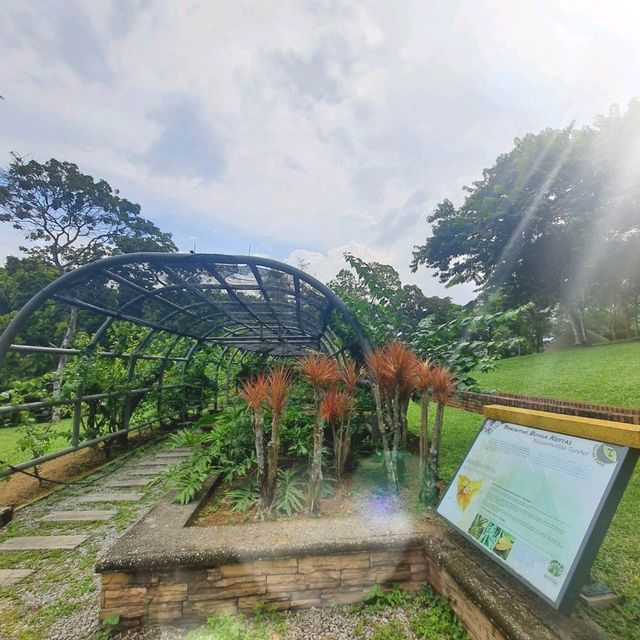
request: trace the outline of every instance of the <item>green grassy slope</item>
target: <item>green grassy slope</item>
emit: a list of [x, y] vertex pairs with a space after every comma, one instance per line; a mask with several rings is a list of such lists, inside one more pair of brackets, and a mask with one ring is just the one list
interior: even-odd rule
[[[525, 356], [499, 362], [495, 370], [478, 376], [482, 387], [486, 389], [632, 407], [640, 406], [640, 342], [634, 341]], [[613, 640], [637, 640], [640, 636], [640, 532], [637, 525], [640, 520], [640, 468], [636, 468], [593, 567], [593, 576], [624, 596], [625, 604], [601, 612], [587, 611], [603, 627]], [[442, 478], [447, 482], [451, 480], [482, 422], [482, 416], [454, 409], [446, 408], [442, 441]], [[411, 430], [417, 433], [419, 410], [417, 405], [412, 405], [409, 415]], [[435, 411], [431, 410], [431, 420]]]
[[606, 344], [583, 348], [574, 348], [561, 351], [529, 355], [500, 361], [495, 370], [477, 376], [481, 385], [485, 389], [553, 397], [595, 403], [603, 403], [629, 407], [640, 407], [640, 340], [620, 343]]

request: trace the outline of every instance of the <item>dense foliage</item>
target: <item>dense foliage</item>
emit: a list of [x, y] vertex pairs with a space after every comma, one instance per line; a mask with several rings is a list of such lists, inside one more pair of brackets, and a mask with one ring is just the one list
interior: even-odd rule
[[[151, 222], [141, 217], [140, 206], [123, 198], [104, 180], [95, 181], [91, 176], [82, 173], [75, 164], [51, 159], [42, 165], [34, 160], [26, 161], [14, 153], [10, 165], [0, 171], [0, 222], [10, 223], [15, 229], [23, 231], [30, 246], [21, 248], [31, 259], [30, 266], [35, 266], [41, 285], [53, 275], [60, 276], [94, 260], [112, 254], [139, 251], [176, 251], [170, 234], [162, 232]], [[79, 310], [73, 305], [66, 316], [60, 344], [61, 348], [70, 348], [78, 328]], [[19, 286], [21, 281], [14, 277], [12, 281], [5, 278], [4, 283], [9, 290], [5, 297], [7, 313], [17, 308], [24, 291], [11, 292], [12, 285]], [[58, 358], [56, 376], [53, 382], [53, 397], [60, 397], [67, 356], [62, 353]], [[113, 295], [105, 286], [102, 291], [96, 291], [97, 297]], [[60, 420], [60, 413], [56, 407], [53, 413], [54, 420]], [[54, 318], [58, 322], [60, 311], [55, 311]]]
[[[471, 372], [491, 369], [497, 359], [531, 349], [536, 337], [527, 336], [525, 319], [531, 312], [531, 304], [515, 309], [503, 309], [503, 300], [495, 298], [470, 304], [465, 307], [453, 304], [449, 298], [425, 297], [417, 286], [402, 286], [398, 273], [390, 266], [366, 262], [348, 253], [345, 258], [354, 271], [342, 270], [332, 285], [345, 301], [349, 309], [360, 323], [372, 345], [377, 348], [395, 339], [406, 343], [421, 357], [445, 365], [454, 372], [461, 388], [474, 388], [477, 384]], [[350, 334], [337, 319], [333, 326], [348, 345]]]
[[[461, 308], [452, 302], [450, 298], [426, 297], [416, 285], [402, 285], [398, 272], [391, 266], [373, 262], [369, 263], [351, 254], [346, 253], [345, 257], [350, 269], [342, 269], [329, 285], [342, 299], [363, 328], [369, 340], [375, 347], [394, 339], [407, 340], [423, 318], [429, 317], [438, 325], [453, 319]], [[348, 341], [348, 331], [341, 324], [340, 320], [336, 319], [336, 332]]]

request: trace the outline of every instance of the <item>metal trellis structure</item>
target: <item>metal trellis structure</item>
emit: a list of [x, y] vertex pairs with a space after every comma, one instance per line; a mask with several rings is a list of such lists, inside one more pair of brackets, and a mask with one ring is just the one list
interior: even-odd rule
[[[79, 449], [116, 438], [126, 438], [129, 432], [155, 423], [188, 421], [190, 409], [200, 412], [206, 399], [202, 379], [194, 382], [189, 377], [198, 354], [204, 351], [215, 360], [215, 374], [210, 374], [217, 384], [221, 367], [254, 353], [272, 357], [297, 357], [313, 349], [341, 359], [345, 349], [329, 325], [331, 313], [338, 313], [351, 332], [361, 353], [366, 354], [371, 349], [361, 329], [338, 296], [318, 280], [290, 265], [262, 257], [209, 254], [133, 253], [104, 258], [59, 277], [28, 301], [10, 322], [0, 337], [0, 367], [10, 353], [18, 355], [41, 354], [87, 359], [88, 368], [99, 359], [117, 359], [127, 366], [121, 387], [110, 391], [77, 389], [71, 398], [63, 395], [45, 400], [0, 406], [0, 417], [25, 411], [46, 412], [56, 407], [67, 407], [72, 417], [71, 447], [0, 470], [1, 477]], [[43, 335], [37, 344], [21, 344], [20, 332], [50, 302], [77, 309], [83, 317], [104, 318], [84, 348], [51, 346], [51, 336]], [[121, 324], [140, 328], [140, 337], [133, 347], [122, 351], [109, 344], [109, 333]], [[96, 433], [96, 414], [109, 403], [111, 419], [117, 411], [117, 428], [105, 433]], [[157, 404], [153, 416], [147, 406], [145, 417], [140, 410], [149, 391], [157, 391]]]

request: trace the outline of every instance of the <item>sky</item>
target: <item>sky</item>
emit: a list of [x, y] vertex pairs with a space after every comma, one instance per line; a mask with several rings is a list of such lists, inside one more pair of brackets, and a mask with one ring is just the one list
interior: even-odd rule
[[[404, 282], [418, 284], [427, 295], [447, 295], [462, 303], [475, 296], [471, 284], [446, 289], [425, 267], [413, 275], [409, 269], [414, 244], [423, 244], [430, 231], [426, 218], [444, 197], [460, 204], [464, 185], [471, 183], [521, 136], [548, 126], [584, 125], [616, 103], [624, 107], [640, 90], [640, 2], [625, 0], [469, 0], [340, 2], [336, 1], [253, 2], [120, 0], [111, 2], [13, 0], [0, 11], [0, 121], [0, 164], [8, 163], [11, 151], [42, 162], [52, 157], [77, 163], [83, 172], [105, 179], [125, 197], [141, 204], [143, 215], [171, 234], [182, 251], [263, 255], [299, 266], [327, 282], [344, 266], [344, 252], [395, 266]], [[0, 226], [0, 259], [18, 252], [21, 236], [7, 225]]]

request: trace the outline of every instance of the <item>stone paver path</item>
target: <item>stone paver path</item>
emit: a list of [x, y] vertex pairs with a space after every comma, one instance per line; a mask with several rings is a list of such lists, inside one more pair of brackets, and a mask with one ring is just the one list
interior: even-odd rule
[[128, 501], [137, 501], [141, 499], [144, 494], [135, 492], [104, 492], [102, 493], [92, 493], [82, 496], [76, 500], [77, 504], [93, 503], [104, 502], [108, 503]]
[[67, 550], [74, 549], [84, 542], [88, 537], [80, 535], [52, 535], [50, 536], [24, 536], [9, 538], [0, 544], [0, 551], [20, 551], [53, 549], [62, 550]]
[[[100, 581], [94, 570], [96, 558], [142, 516], [154, 506], [166, 490], [161, 484], [146, 486], [169, 467], [189, 457], [190, 449], [169, 449], [157, 442], [138, 450], [128, 457], [114, 460], [111, 465], [20, 510], [12, 522], [0, 530], [0, 638], [27, 638], [35, 640], [87, 640], [105, 636], [98, 619], [100, 592]], [[107, 508], [82, 507], [92, 503], [109, 503]], [[127, 492], [126, 487], [139, 489]]]
[[14, 585], [35, 572], [33, 570], [17, 569], [0, 569], [0, 589]]
[[161, 454], [151, 459], [154, 460], [177, 460], [181, 461], [188, 458], [190, 454], [178, 453], [169, 453], [167, 454]]
[[129, 479], [117, 480], [113, 480], [106, 483], [105, 484], [106, 487], [145, 487], [151, 480], [148, 478], [127, 478]]
[[136, 470], [154, 468], [152, 469], [156, 469], [160, 468], [163, 472], [171, 463], [164, 463], [160, 461], [154, 459], [152, 460], [146, 460], [131, 468]]
[[135, 468], [130, 470], [130, 474], [133, 478], [133, 476], [149, 476], [154, 477], [165, 471], [167, 467], [165, 466], [153, 466], [151, 467], [145, 467]]
[[54, 511], [42, 517], [40, 520], [46, 522], [61, 522], [102, 521], [109, 520], [117, 514], [117, 511], [104, 509], [102, 510], [87, 510], [65, 511]]

